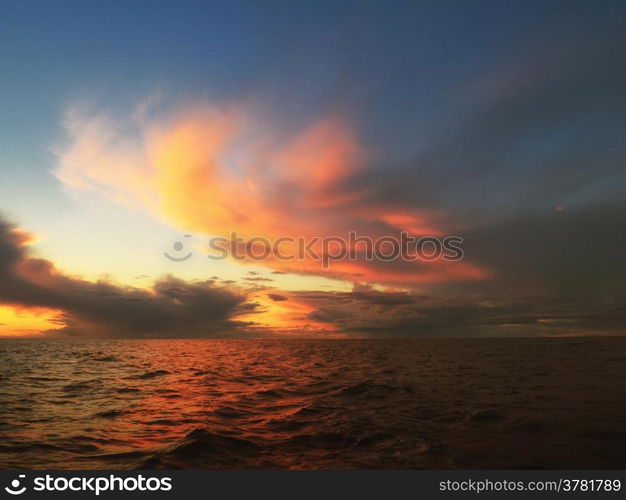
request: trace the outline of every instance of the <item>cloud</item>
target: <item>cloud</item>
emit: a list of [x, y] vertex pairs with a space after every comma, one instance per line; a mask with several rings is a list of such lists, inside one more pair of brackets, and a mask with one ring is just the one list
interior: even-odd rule
[[598, 307], [592, 304], [580, 310], [572, 309], [571, 304], [551, 301], [543, 304], [532, 296], [500, 298], [487, 294], [457, 294], [452, 296], [432, 295], [423, 296], [412, 294], [398, 296], [392, 293], [319, 292], [311, 293], [300, 292], [293, 295], [291, 299], [315, 308], [306, 317], [312, 321], [332, 325], [337, 333], [378, 337], [516, 336], [599, 335], [626, 334], [626, 313], [619, 307]]
[[245, 281], [254, 283], [257, 282], [270, 282], [274, 281], [273, 279], [265, 277], [259, 276], [255, 276], [251, 277], [249, 276], [242, 279]]
[[404, 291], [381, 291], [366, 285], [355, 285], [351, 292], [296, 292], [289, 299], [313, 308], [307, 317], [312, 320], [333, 325], [339, 332], [358, 333], [376, 336], [523, 335], [537, 335], [626, 334], [626, 266], [622, 255], [626, 244], [626, 234], [620, 229], [626, 226], [626, 211], [621, 203], [606, 203], [590, 207], [583, 207], [560, 211], [551, 210], [541, 214], [518, 214], [495, 218], [482, 226], [469, 229], [465, 236], [465, 249], [480, 264], [488, 265], [493, 272], [490, 278], [477, 283], [442, 283], [421, 294]]
[[271, 300], [277, 302], [286, 301], [289, 299], [286, 296], [274, 293], [268, 293], [267, 295]]
[[[253, 292], [218, 285], [217, 279], [189, 282], [169, 276], [157, 280], [149, 290], [117, 285], [107, 281], [92, 282], [63, 274], [50, 261], [29, 256], [30, 235], [0, 220], [0, 303], [25, 308], [57, 311], [58, 329], [48, 333], [71, 335], [121, 337], [266, 336], [284, 333], [295, 334], [394, 337], [626, 334], [626, 314], [622, 308], [626, 298], [626, 271], [622, 254], [626, 244], [626, 235], [616, 229], [626, 227], [626, 214], [619, 205], [609, 204], [595, 209], [552, 211], [542, 216], [527, 215], [501, 219], [467, 233], [467, 249], [494, 268], [494, 276], [479, 283], [441, 283], [425, 293], [404, 290], [380, 289], [370, 284], [355, 282], [351, 292], [299, 291], [273, 290], [252, 301], [245, 295]], [[269, 314], [270, 323], [252, 322], [249, 318], [262, 317]], [[256, 282], [258, 275], [253, 272], [247, 276]]]
[[[353, 179], [367, 172], [369, 153], [360, 143], [353, 127], [341, 116], [330, 114], [301, 127], [286, 131], [268, 126], [270, 120], [251, 106], [198, 101], [193, 108], [139, 119], [133, 114], [114, 119], [101, 111], [91, 111], [79, 106], [69, 107], [65, 124], [70, 140], [60, 151], [56, 175], [65, 185], [75, 189], [92, 191], [118, 203], [140, 207], [186, 231], [229, 238], [233, 232], [246, 241], [259, 236], [273, 242], [282, 237], [312, 241], [319, 237], [347, 236], [350, 231], [372, 238], [397, 236], [404, 230], [416, 236], [445, 234], [455, 228], [443, 213], [421, 211], [388, 203], [375, 203], [371, 193], [377, 186], [356, 187]], [[399, 267], [393, 262], [369, 261], [361, 254], [355, 262], [344, 261], [325, 270], [320, 260], [306, 258], [297, 261], [267, 260], [263, 264], [279, 272], [327, 275], [353, 281], [356, 275], [367, 275], [371, 281], [415, 283], [482, 279], [489, 273], [467, 262], [440, 261]], [[283, 242], [281, 252], [296, 253], [297, 243]], [[311, 247], [320, 255], [324, 252], [320, 242]]]
[[28, 256], [28, 235], [0, 219], [0, 303], [29, 308], [45, 308], [57, 311], [60, 328], [49, 333], [88, 336], [127, 337], [187, 337], [237, 334], [244, 335], [247, 324], [236, 320], [237, 315], [254, 313], [257, 307], [256, 303], [247, 301], [245, 294], [234, 289], [217, 286], [213, 280], [193, 282], [188, 282], [169, 276], [157, 280], [149, 290], [117, 285], [107, 281], [92, 282], [63, 274], [50, 261]]

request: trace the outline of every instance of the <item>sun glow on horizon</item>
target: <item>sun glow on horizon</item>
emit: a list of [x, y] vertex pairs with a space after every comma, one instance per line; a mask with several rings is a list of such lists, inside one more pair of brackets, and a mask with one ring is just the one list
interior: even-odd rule
[[0, 305], [0, 337], [9, 337], [18, 336], [23, 337], [40, 335], [44, 332], [52, 331], [60, 328], [64, 325], [60, 319], [62, 313], [61, 311], [44, 308], [28, 308], [20, 306]]

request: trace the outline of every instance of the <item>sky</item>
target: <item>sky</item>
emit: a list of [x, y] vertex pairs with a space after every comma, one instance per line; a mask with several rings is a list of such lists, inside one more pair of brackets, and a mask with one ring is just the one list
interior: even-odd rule
[[[6, 2], [0, 23], [0, 336], [71, 337], [375, 337], [620, 335], [625, 333], [626, 267], [624, 257], [626, 210], [626, 35], [624, 2], [533, 1], [291, 2], [261, 2]], [[343, 237], [352, 231], [373, 239], [400, 235], [462, 238], [463, 260], [342, 259], [325, 266], [317, 259], [209, 259], [211, 238], [305, 238]], [[191, 257], [178, 263], [164, 254]]]

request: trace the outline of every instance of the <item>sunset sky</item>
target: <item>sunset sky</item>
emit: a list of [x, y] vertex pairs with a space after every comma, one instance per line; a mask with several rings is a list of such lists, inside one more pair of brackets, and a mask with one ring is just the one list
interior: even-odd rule
[[[580, 335], [624, 334], [626, 330], [626, 47], [625, 2], [529, 1], [271, 2], [11, 2], [0, 14], [0, 336], [119, 337], [338, 337]], [[463, 261], [340, 261], [326, 268], [314, 260], [249, 262], [209, 260], [208, 239], [235, 233], [247, 239], [345, 236], [350, 231], [373, 238], [400, 234], [463, 237]], [[192, 256], [182, 263], [166, 259], [178, 240]]]

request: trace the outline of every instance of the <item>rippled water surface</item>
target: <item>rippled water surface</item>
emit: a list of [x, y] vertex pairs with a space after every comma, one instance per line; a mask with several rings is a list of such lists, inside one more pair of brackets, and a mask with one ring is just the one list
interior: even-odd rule
[[464, 467], [623, 468], [626, 458], [626, 338], [564, 339], [327, 340], [323, 341], [271, 340], [0, 340], [0, 468], [437, 468]]

